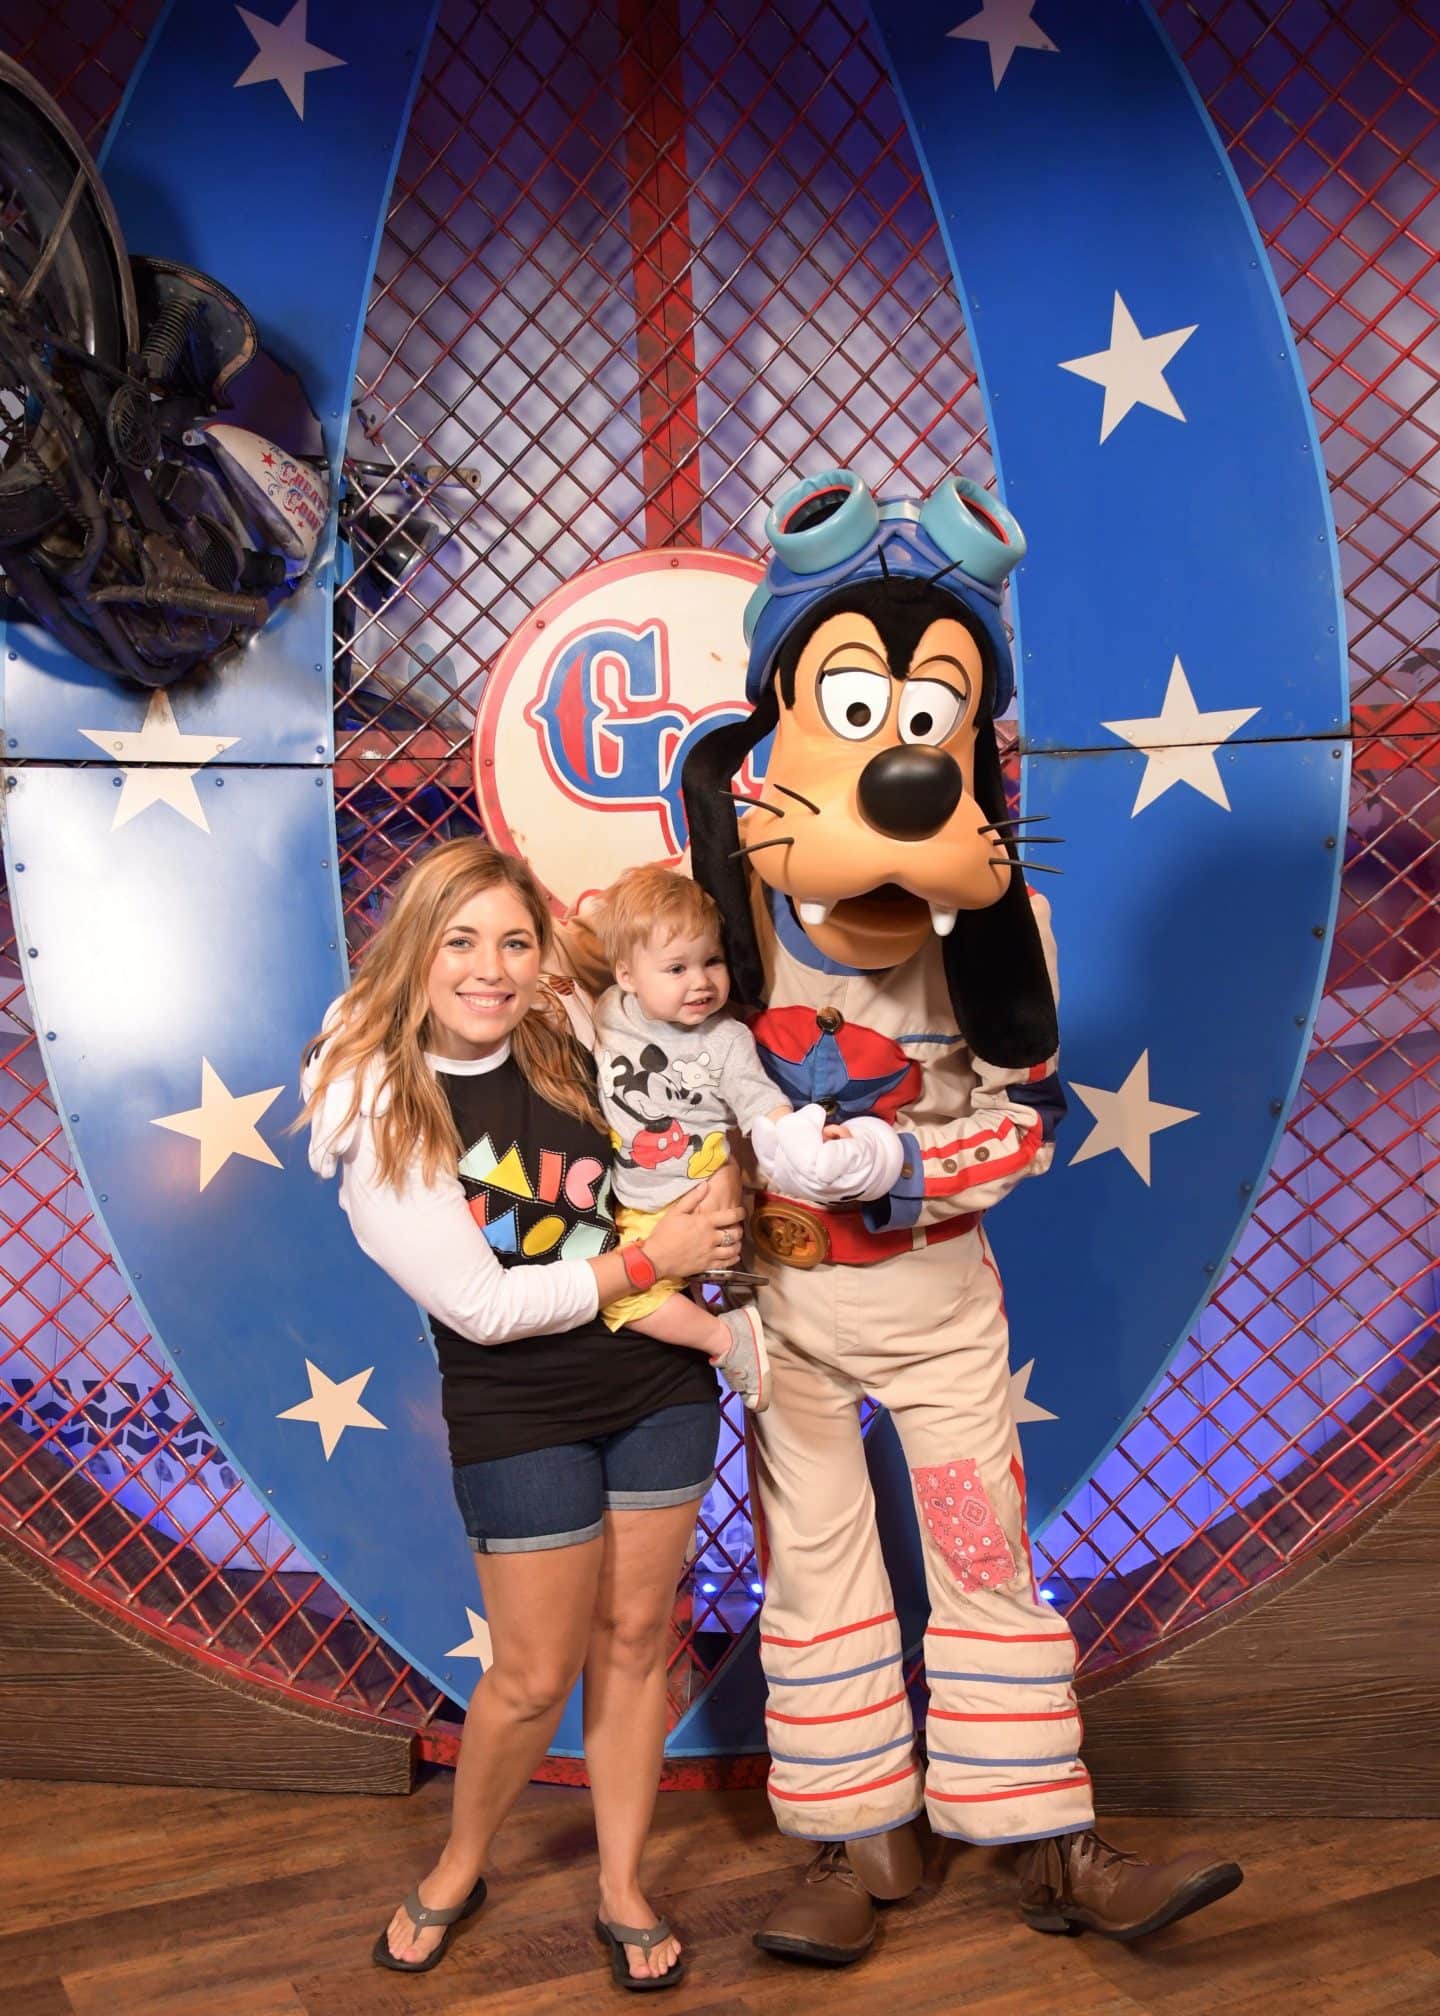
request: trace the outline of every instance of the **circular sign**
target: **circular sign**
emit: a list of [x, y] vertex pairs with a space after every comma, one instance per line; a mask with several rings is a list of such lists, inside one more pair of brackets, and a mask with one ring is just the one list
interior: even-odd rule
[[590, 568], [551, 594], [507, 643], [488, 681], [475, 719], [474, 756], [477, 797], [489, 838], [526, 859], [563, 914], [637, 862], [678, 862], [687, 847], [680, 775], [695, 741], [720, 725], [746, 717], [743, 610], [763, 571], [753, 560], [690, 547], [643, 552]]

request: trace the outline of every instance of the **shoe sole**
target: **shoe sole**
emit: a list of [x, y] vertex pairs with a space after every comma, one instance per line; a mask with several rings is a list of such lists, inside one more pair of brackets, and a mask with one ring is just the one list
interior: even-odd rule
[[1243, 1880], [1243, 1872], [1235, 1863], [1225, 1863], [1201, 1872], [1150, 1917], [1131, 1926], [1119, 1927], [1107, 1924], [1080, 1907], [1063, 1907], [1052, 1913], [1021, 1913], [1030, 1928], [1046, 1933], [1073, 1936], [1087, 1930], [1123, 1942], [1135, 1941], [1197, 1912], [1237, 1889]]
[[758, 1933], [753, 1935], [753, 1944], [759, 1949], [781, 1958], [822, 1966], [839, 1967], [855, 1964], [871, 1949], [874, 1937], [873, 1931], [862, 1946], [852, 1949], [825, 1946], [790, 1935]]

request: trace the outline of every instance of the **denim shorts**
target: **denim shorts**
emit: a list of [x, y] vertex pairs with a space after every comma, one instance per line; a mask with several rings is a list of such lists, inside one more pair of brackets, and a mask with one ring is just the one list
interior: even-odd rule
[[664, 1408], [611, 1435], [457, 1467], [453, 1472], [454, 1491], [472, 1547], [478, 1553], [516, 1553], [549, 1550], [589, 1541], [602, 1535], [605, 1512], [672, 1507], [703, 1498], [713, 1480], [719, 1421], [718, 1400]]

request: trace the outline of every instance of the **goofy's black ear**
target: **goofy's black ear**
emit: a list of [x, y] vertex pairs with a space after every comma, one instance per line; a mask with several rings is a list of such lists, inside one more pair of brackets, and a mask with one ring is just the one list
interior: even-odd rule
[[[987, 910], [959, 912], [952, 933], [943, 941], [943, 959], [953, 1010], [970, 1050], [978, 1057], [1004, 1069], [1022, 1069], [1046, 1061], [1059, 1048], [1056, 1008], [1038, 929], [1021, 870], [1017, 867], [1002, 898]], [[977, 726], [975, 750], [975, 796], [988, 818], [1003, 819], [1007, 809], [993, 721], [984, 717]], [[1008, 842], [995, 852], [1015, 853]]]
[[772, 732], [778, 719], [778, 702], [773, 681], [748, 718], [721, 726], [699, 740], [688, 755], [682, 773], [682, 795], [687, 819], [693, 879], [712, 896], [720, 909], [732, 984], [732, 997], [740, 1006], [763, 1006], [764, 973], [750, 908], [749, 885], [740, 849], [736, 806], [729, 794], [747, 756]]

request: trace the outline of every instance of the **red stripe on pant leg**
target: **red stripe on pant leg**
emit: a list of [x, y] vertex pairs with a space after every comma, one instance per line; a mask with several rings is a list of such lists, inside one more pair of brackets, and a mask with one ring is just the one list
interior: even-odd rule
[[1014, 1714], [971, 1712], [943, 1711], [932, 1706], [928, 1712], [930, 1718], [968, 1722], [991, 1723], [1032, 1722], [1047, 1722], [1072, 1719], [1079, 1721], [1079, 1709], [1072, 1708], [1056, 1711], [1038, 1711]]
[[784, 1791], [770, 1781], [769, 1790], [775, 1797], [791, 1801], [803, 1802], [848, 1798], [896, 1784], [915, 1775], [918, 1768], [913, 1762], [906, 1769], [886, 1777], [857, 1786], [834, 1791], [800, 1793]]
[[983, 1803], [998, 1800], [1039, 1796], [1090, 1784], [1088, 1772], [1082, 1772], [1076, 1776], [1065, 1780], [1047, 1782], [1039, 1785], [1023, 1786], [982, 1793], [964, 1794], [945, 1793], [933, 1790], [927, 1791], [927, 1797], [948, 1803]]
[[1037, 1643], [1072, 1642], [1072, 1635], [1070, 1631], [1042, 1634], [1008, 1634], [930, 1626], [925, 1633], [926, 1637], [956, 1638], [998, 1643]]
[[815, 1726], [863, 1718], [905, 1701], [907, 1697], [903, 1690], [874, 1705], [831, 1715], [805, 1717], [786, 1714], [767, 1708], [766, 1713], [767, 1719], [790, 1725], [803, 1726]]
[[895, 1621], [896, 1614], [893, 1610], [854, 1624], [839, 1627], [807, 1639], [793, 1639], [762, 1633], [760, 1643], [793, 1649], [804, 1649], [888, 1622]]

